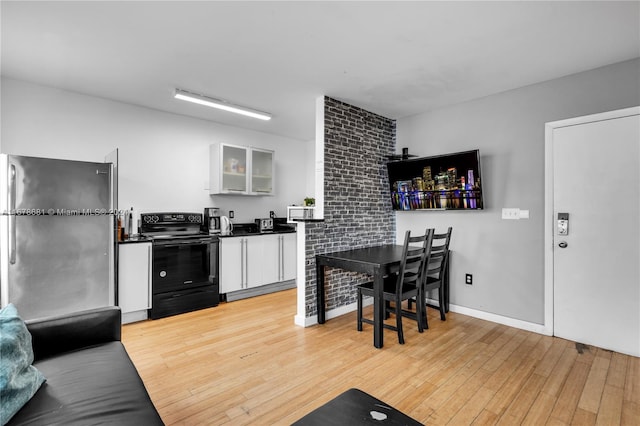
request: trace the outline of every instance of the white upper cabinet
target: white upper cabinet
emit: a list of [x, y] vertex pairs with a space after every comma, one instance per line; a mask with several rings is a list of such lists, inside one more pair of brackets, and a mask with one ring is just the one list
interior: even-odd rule
[[272, 195], [274, 191], [273, 185], [274, 179], [274, 151], [219, 143], [210, 146], [210, 194]]

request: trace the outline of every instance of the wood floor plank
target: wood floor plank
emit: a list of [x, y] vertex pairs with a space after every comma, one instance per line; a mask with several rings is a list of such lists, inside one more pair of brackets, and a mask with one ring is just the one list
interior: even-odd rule
[[593, 362], [582, 393], [578, 405], [579, 408], [590, 412], [596, 414], [598, 411], [610, 363], [610, 359], [605, 357], [596, 356]]
[[[525, 358], [513, 361], [513, 372], [497, 391], [494, 397], [487, 406], [487, 409], [501, 416], [516, 397], [521, 388], [535, 369], [536, 361], [530, 358]], [[525, 355], [514, 352], [515, 356], [521, 357]], [[514, 360], [513, 356], [511, 359]]]
[[633, 402], [640, 405], [640, 358], [634, 357], [627, 357], [628, 362], [626, 380], [625, 379], [624, 397], [625, 401]]
[[555, 339], [548, 337], [543, 342], [550, 342], [548, 350], [542, 354], [541, 361], [536, 368], [535, 373], [545, 377], [549, 377], [561, 358], [566, 348], [566, 342], [561, 339]]
[[595, 425], [596, 418], [596, 414], [580, 408], [577, 408], [571, 421], [570, 425], [581, 426], [591, 426]]
[[504, 424], [519, 424], [523, 421], [537, 397], [546, 379], [546, 378], [533, 372], [522, 385], [516, 396], [506, 410], [504, 414], [510, 418], [509, 423], [501, 423]]
[[[495, 396], [495, 392], [489, 389], [482, 387], [474, 392], [470, 399], [466, 401], [449, 423], [453, 425], [459, 425], [482, 424], [486, 419], [482, 415], [490, 413], [484, 409], [490, 400]], [[491, 424], [494, 423], [495, 416], [491, 415]]]
[[[436, 423], [450, 424], [469, 424], [476, 416], [479, 412], [474, 413], [469, 410], [470, 407], [468, 403], [477, 392], [481, 389], [484, 382], [488, 377], [490, 373], [479, 368], [474, 370], [474, 373], [467, 377], [465, 381], [464, 386], [458, 389], [455, 394], [450, 396], [445, 403], [440, 406], [430, 417], [430, 419], [437, 419]], [[486, 392], [487, 398], [492, 393]], [[482, 358], [481, 362], [486, 361]]]
[[499, 417], [494, 413], [487, 410], [483, 410], [474, 420], [470, 425], [477, 426], [483, 426], [494, 425]]
[[564, 424], [570, 424], [577, 407], [581, 395], [589, 372], [590, 364], [578, 361], [582, 358], [577, 357], [567, 378], [561, 390], [551, 415], [552, 418]]
[[638, 422], [638, 419], [640, 419], [640, 405], [633, 402], [623, 401], [623, 404], [621, 416], [621, 425], [630, 426], [637, 426]]
[[533, 426], [544, 425], [549, 418], [555, 404], [556, 398], [549, 394], [541, 391], [538, 394], [522, 422], [522, 425]]
[[569, 345], [564, 345], [564, 349], [558, 361], [551, 372], [542, 390], [542, 392], [546, 393], [554, 397], [554, 398], [558, 396], [576, 360], [578, 353], [575, 349]]
[[349, 313], [312, 327], [302, 328], [294, 324], [296, 289], [222, 304], [217, 307], [158, 320], [123, 325], [122, 340], [166, 425], [288, 425], [350, 388], [360, 388], [425, 424], [469, 425], [526, 424], [536, 425], [603, 424], [636, 425], [640, 414], [640, 362], [635, 358], [590, 347], [579, 354], [573, 342], [516, 329], [450, 312], [446, 321], [440, 321], [438, 311], [429, 309], [429, 329], [419, 334], [415, 322], [405, 321], [405, 345], [400, 345], [394, 332], [385, 329], [385, 348], [373, 348], [371, 325], [357, 333], [355, 313]]
[[[600, 425], [604, 426], [620, 424], [621, 420], [623, 399], [623, 389], [619, 387], [608, 385], [605, 385], [601, 400], [600, 407], [597, 414], [596, 425]], [[640, 418], [636, 419], [640, 422]]]
[[612, 353], [610, 368], [607, 375], [606, 384], [624, 389], [627, 375], [627, 367], [629, 363], [629, 357], [618, 353]]

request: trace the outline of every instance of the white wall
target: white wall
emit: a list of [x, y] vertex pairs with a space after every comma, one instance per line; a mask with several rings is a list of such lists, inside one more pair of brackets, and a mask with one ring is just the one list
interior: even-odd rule
[[[636, 59], [578, 74], [498, 94], [462, 104], [397, 120], [397, 150], [409, 146], [410, 153], [422, 156], [441, 154], [478, 148], [481, 155], [481, 168], [486, 210], [465, 212], [396, 212], [398, 237], [408, 229], [417, 231], [429, 226], [442, 230], [449, 226], [454, 228], [451, 244], [453, 252], [451, 267], [451, 304], [536, 324], [544, 324], [544, 122], [640, 105], [640, 60]], [[530, 210], [530, 220], [501, 220], [501, 210], [504, 206]], [[473, 286], [464, 285], [465, 272], [473, 274]]]
[[[305, 171], [305, 197], [311, 197], [315, 198], [315, 194], [316, 190], [315, 185], [316, 176], [315, 165], [315, 140], [311, 140], [305, 143], [306, 150], [305, 153], [307, 161], [310, 161]], [[303, 202], [301, 200], [300, 204]]]
[[[103, 161], [106, 154], [117, 148], [119, 152], [119, 209], [134, 208], [135, 213], [154, 211], [173, 211], [180, 210], [201, 212], [206, 205], [235, 211], [236, 222], [251, 221], [257, 217], [268, 217], [270, 210], [285, 218], [287, 204], [301, 204], [307, 192], [305, 184], [301, 182], [314, 167], [306, 142], [243, 129], [80, 94], [3, 78], [1, 89], [1, 153], [89, 161]], [[207, 192], [209, 176], [209, 145], [216, 142], [248, 145], [275, 150], [276, 166], [276, 195], [272, 197], [222, 196], [210, 196]]]

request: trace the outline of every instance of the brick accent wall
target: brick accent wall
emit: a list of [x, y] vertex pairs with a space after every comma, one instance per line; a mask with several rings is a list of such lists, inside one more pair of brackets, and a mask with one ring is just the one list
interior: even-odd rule
[[[395, 239], [395, 216], [391, 207], [386, 166], [386, 157], [395, 153], [396, 127], [395, 121], [325, 96], [324, 185], [324, 222], [306, 223], [306, 317], [317, 315], [315, 254], [393, 243]], [[331, 268], [326, 271], [326, 311], [356, 302], [355, 283], [367, 280], [368, 276]]]

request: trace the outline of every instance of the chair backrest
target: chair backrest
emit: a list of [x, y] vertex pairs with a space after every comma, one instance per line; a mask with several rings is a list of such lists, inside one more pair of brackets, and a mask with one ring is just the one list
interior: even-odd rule
[[446, 233], [438, 234], [433, 234], [429, 258], [426, 264], [426, 270], [425, 275], [431, 279], [440, 280], [442, 279], [446, 266], [449, 253], [449, 245], [452, 232], [452, 227], [449, 227]]
[[417, 287], [422, 280], [425, 272], [425, 267], [431, 248], [434, 229], [427, 229], [424, 235], [414, 236], [410, 236], [410, 231], [406, 231], [405, 235], [402, 260], [399, 269], [396, 287], [396, 293], [400, 292], [404, 284], [415, 284]]

